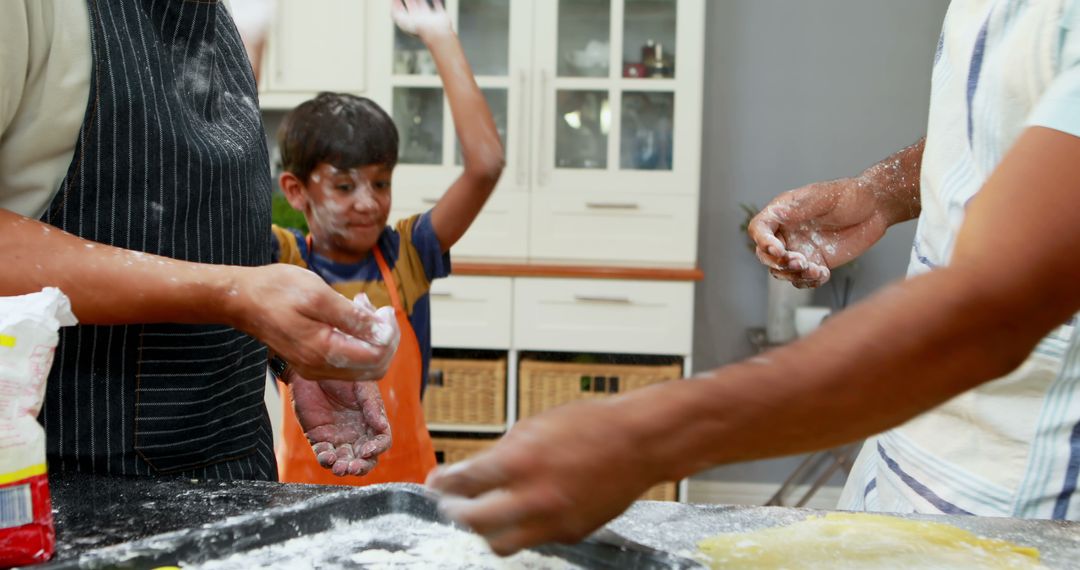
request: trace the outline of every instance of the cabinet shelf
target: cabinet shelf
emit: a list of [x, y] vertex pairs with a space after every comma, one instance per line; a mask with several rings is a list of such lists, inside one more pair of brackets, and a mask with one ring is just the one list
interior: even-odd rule
[[435, 433], [467, 433], [490, 434], [500, 434], [506, 432], [507, 428], [505, 424], [489, 425], [469, 425], [447, 424], [428, 424], [428, 431]]
[[474, 260], [459, 261], [454, 263], [454, 274], [461, 276], [543, 277], [550, 278], [564, 278], [672, 281], [702, 281], [705, 276], [700, 268], [670, 267], [633, 267], [578, 265], [535, 263], [496, 263]]
[[557, 90], [607, 90], [616, 89], [622, 91], [670, 92], [678, 91], [681, 85], [676, 79], [650, 79], [617, 77], [615, 78], [556, 78], [551, 81], [552, 86]]

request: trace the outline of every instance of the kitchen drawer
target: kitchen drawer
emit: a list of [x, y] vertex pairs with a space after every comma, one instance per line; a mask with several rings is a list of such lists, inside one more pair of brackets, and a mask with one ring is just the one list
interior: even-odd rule
[[603, 263], [620, 262], [643, 262], [693, 265], [696, 259], [698, 196], [619, 196], [607, 191], [588, 194], [537, 193], [533, 194], [531, 210], [530, 258], [545, 260], [585, 260]]
[[430, 291], [432, 306], [432, 345], [438, 348], [489, 349], [509, 349], [511, 336], [512, 287], [510, 278], [468, 277], [451, 277], [434, 281]]
[[590, 279], [582, 280], [558, 279], [522, 279], [514, 280], [514, 338], [516, 347], [524, 350], [683, 355], [691, 353], [694, 284], [684, 283]]
[[[480, 214], [461, 239], [452, 249], [453, 256], [472, 258], [491, 258], [523, 260], [527, 255], [528, 193], [512, 191], [500, 192], [496, 191], [491, 197]], [[416, 191], [394, 191], [393, 208], [390, 219], [392, 223], [397, 220], [430, 210], [441, 196], [442, 188], [437, 191], [424, 192]]]

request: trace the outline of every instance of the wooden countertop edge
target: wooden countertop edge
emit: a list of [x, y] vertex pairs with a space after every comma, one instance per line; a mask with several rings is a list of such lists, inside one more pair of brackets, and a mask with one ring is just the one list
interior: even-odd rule
[[662, 281], [689, 281], [698, 282], [704, 279], [704, 272], [698, 268], [622, 267], [584, 266], [547, 264], [514, 263], [454, 262], [452, 274], [459, 276], [490, 276], [513, 277], [562, 278], [653, 280]]

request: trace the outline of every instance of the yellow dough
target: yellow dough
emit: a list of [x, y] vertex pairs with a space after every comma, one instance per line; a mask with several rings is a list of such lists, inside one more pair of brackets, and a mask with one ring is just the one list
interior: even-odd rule
[[832, 513], [821, 517], [814, 516], [790, 526], [764, 529], [751, 532], [724, 534], [701, 541], [698, 546], [714, 569], [822, 569], [839, 570], [848, 568], [869, 569], [910, 569], [914, 568], [1041, 569], [1038, 550], [995, 539], [983, 538], [950, 525], [878, 515]]

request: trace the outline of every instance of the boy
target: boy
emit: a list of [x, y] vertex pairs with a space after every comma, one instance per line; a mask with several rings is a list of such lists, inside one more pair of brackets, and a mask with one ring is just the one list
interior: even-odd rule
[[[431, 51], [444, 85], [462, 149], [464, 171], [429, 212], [386, 226], [391, 206], [391, 179], [398, 157], [398, 133], [389, 115], [370, 100], [350, 95], [324, 93], [293, 110], [280, 127], [279, 141], [285, 172], [279, 177], [280, 186], [291, 206], [304, 213], [311, 234], [274, 227], [278, 261], [309, 268], [345, 296], [384, 307], [393, 306], [401, 333], [401, 342], [389, 373], [377, 385], [334, 381], [310, 382], [294, 374], [288, 378], [294, 402], [304, 402], [298, 423], [291, 420], [291, 406], [286, 405], [285, 434], [281, 465], [281, 481], [362, 484], [382, 482], [422, 482], [436, 461], [419, 402], [431, 353], [428, 284], [450, 273], [449, 249], [459, 240], [480, 211], [500, 177], [504, 158], [495, 123], [440, 1], [432, 7], [424, 0], [394, 1], [394, 20], [403, 31], [417, 35]], [[310, 400], [344, 402], [353, 412], [354, 425], [363, 426], [367, 433], [340, 434], [335, 449], [325, 442], [312, 450], [309, 441], [328, 441], [324, 428], [340, 424], [334, 411], [310, 404]], [[333, 460], [343, 453], [354, 458], [347, 466]], [[339, 476], [368, 473], [379, 461], [379, 469], [361, 479]], [[367, 441], [355, 450], [348, 442]]]

